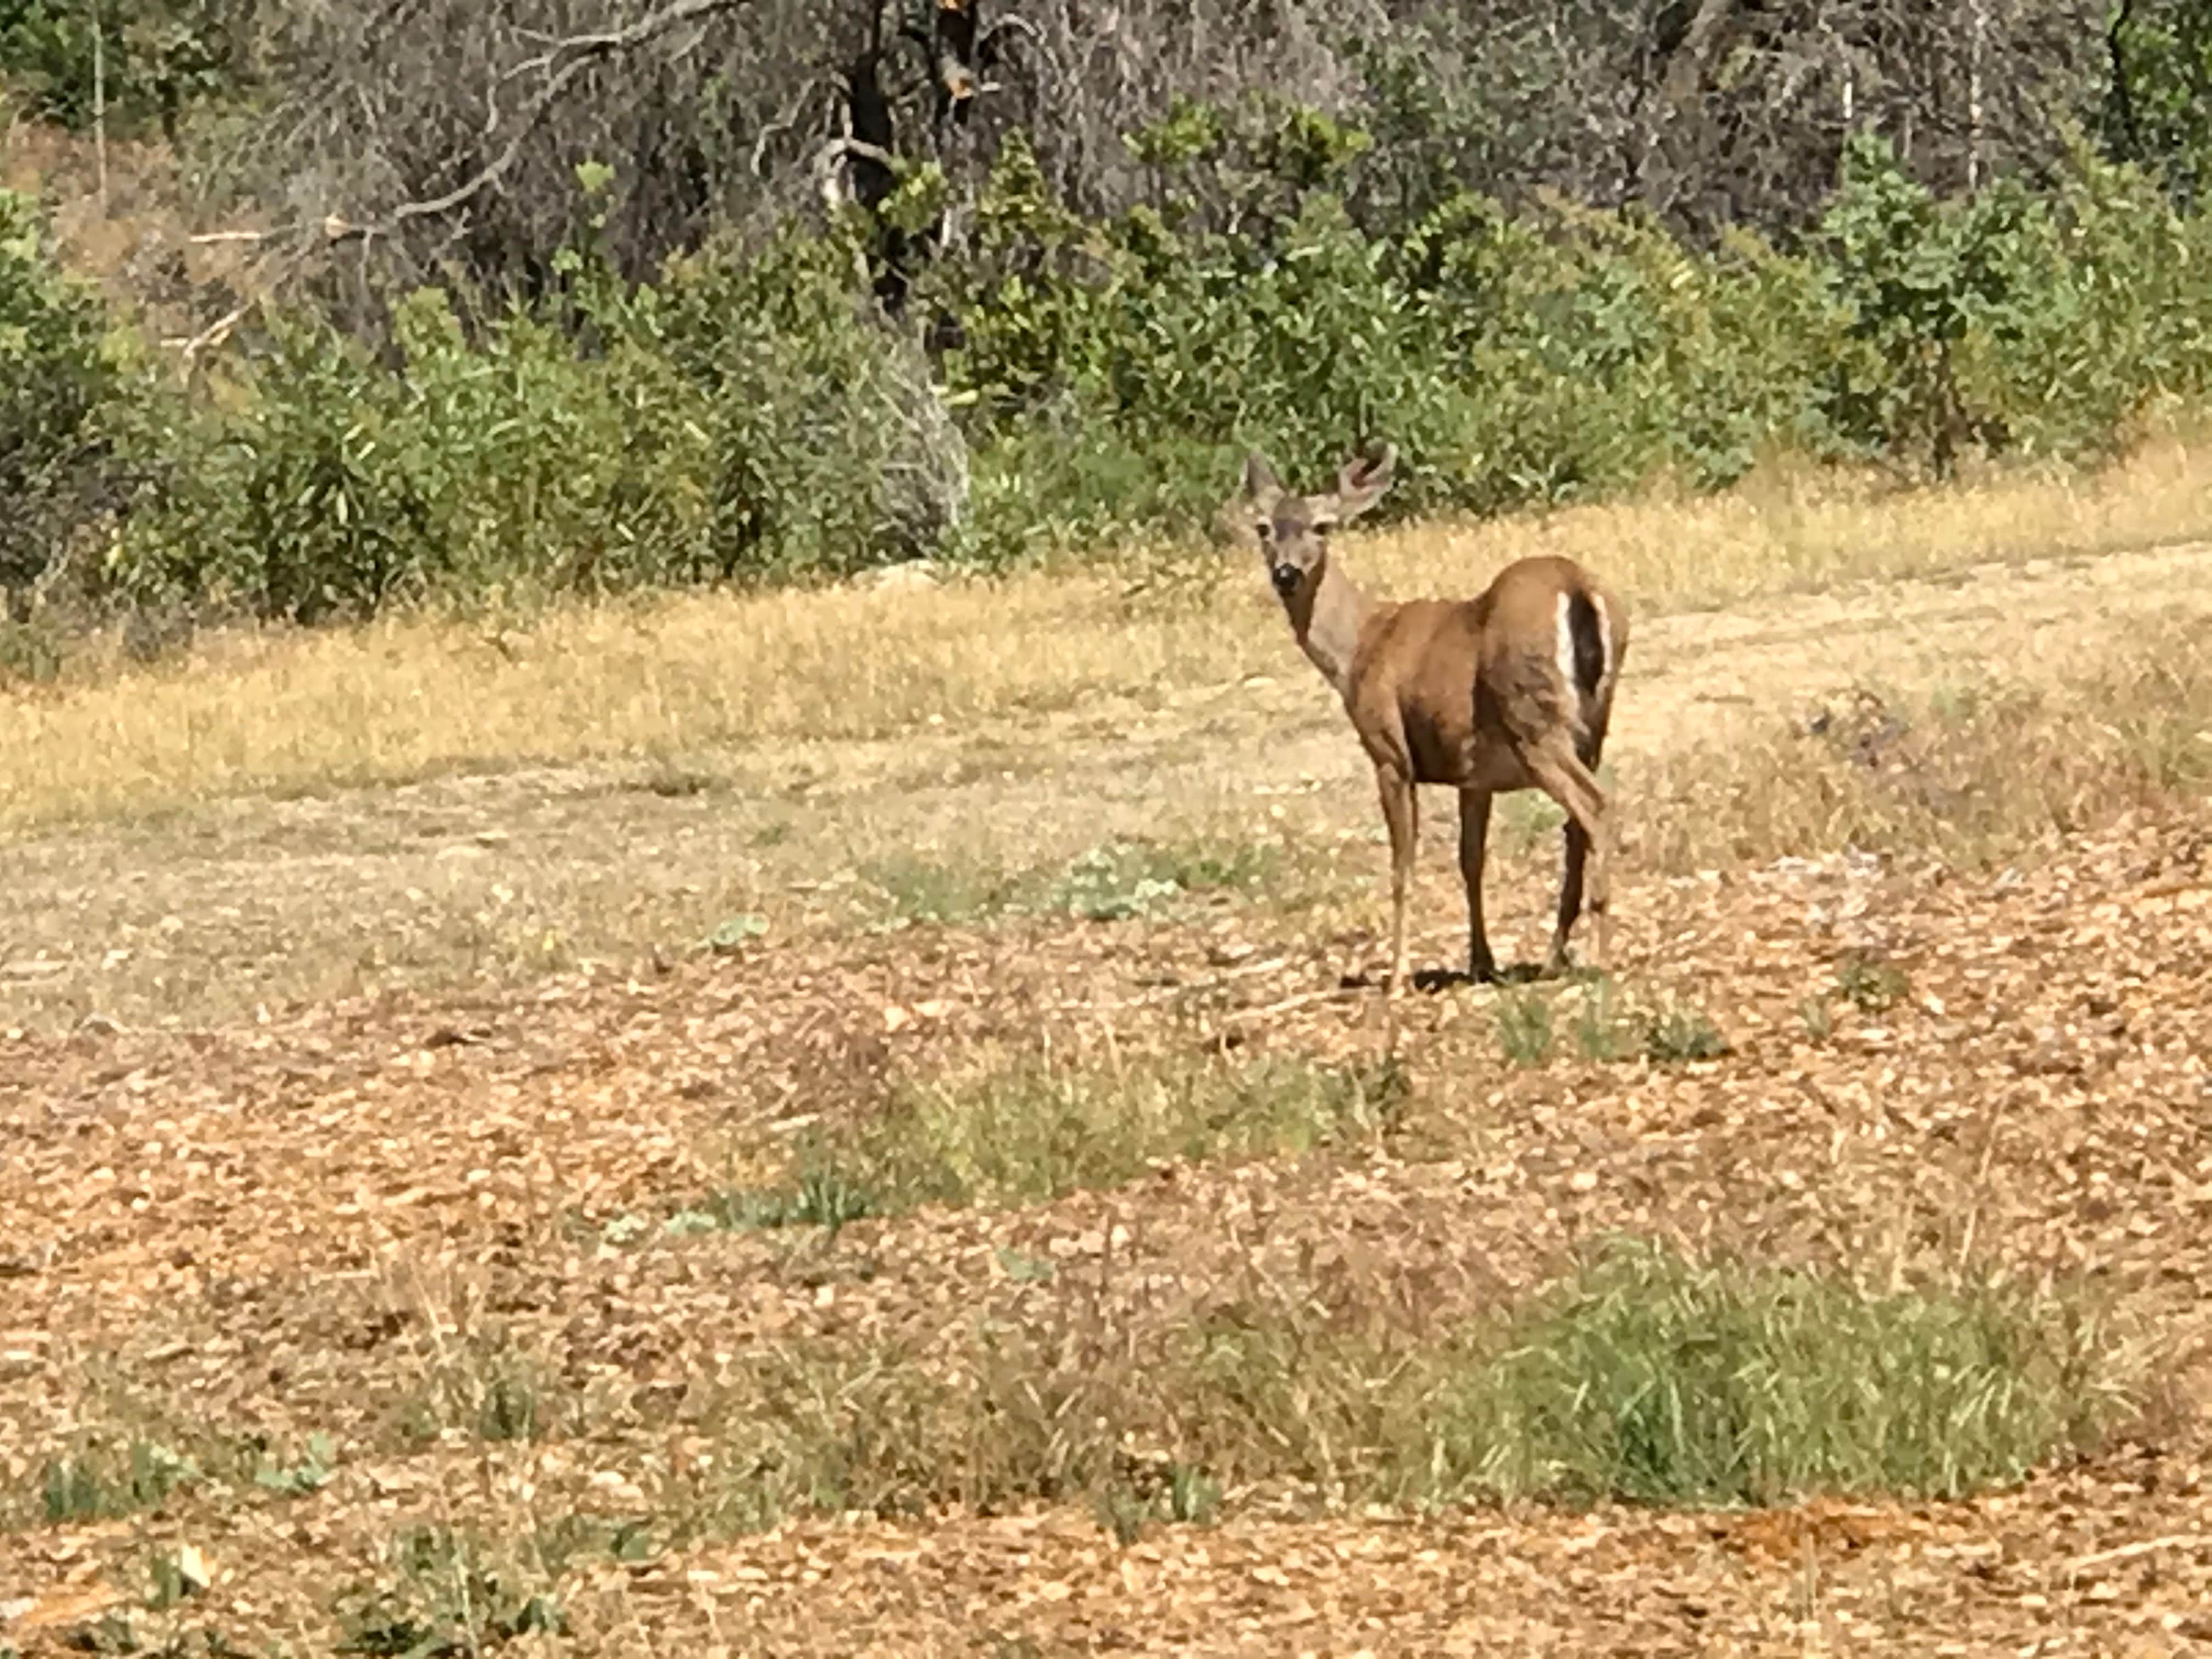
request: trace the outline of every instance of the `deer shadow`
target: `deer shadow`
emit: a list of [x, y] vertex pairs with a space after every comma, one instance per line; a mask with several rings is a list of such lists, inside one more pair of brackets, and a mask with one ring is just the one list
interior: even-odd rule
[[[1572, 965], [1563, 971], [1552, 969], [1538, 963], [1522, 962], [1501, 965], [1488, 976], [1479, 976], [1462, 969], [1427, 968], [1413, 970], [1407, 975], [1412, 989], [1430, 995], [1458, 988], [1487, 985], [1506, 987], [1528, 984], [1551, 979], [1573, 979], [1583, 971]], [[1340, 990], [1381, 989], [1385, 983], [1384, 975], [1361, 973], [1346, 974], [1339, 981]]]

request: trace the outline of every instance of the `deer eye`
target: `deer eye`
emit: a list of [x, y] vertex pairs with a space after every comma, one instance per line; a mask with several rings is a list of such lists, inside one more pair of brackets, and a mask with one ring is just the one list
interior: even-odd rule
[[1272, 541], [1274, 533], [1273, 521], [1263, 520], [1256, 522], [1255, 527], [1258, 537], [1263, 542]]

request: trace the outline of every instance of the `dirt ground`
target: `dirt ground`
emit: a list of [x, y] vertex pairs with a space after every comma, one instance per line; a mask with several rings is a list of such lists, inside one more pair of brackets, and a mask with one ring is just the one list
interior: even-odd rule
[[[498, 1540], [560, 1602], [565, 1632], [501, 1628], [502, 1651], [738, 1654], [2177, 1653], [2212, 1650], [2212, 1504], [2199, 1401], [2212, 1389], [2212, 824], [2199, 813], [2125, 819], [1992, 871], [1839, 855], [1666, 878], [1627, 863], [1615, 891], [1622, 980], [1709, 1011], [1731, 1049], [1698, 1063], [1501, 1060], [1491, 989], [1415, 996], [1398, 1018], [1342, 976], [1376, 967], [1385, 910], [1370, 788], [1340, 715], [1285, 641], [1279, 658], [1176, 696], [878, 744], [701, 755], [694, 769], [523, 771], [217, 810], [0, 846], [0, 1651], [384, 1652], [347, 1611], [431, 1528]], [[1139, 1346], [1243, 1281], [1312, 1281], [1346, 1299], [1479, 1310], [1542, 1281], [1582, 1243], [1622, 1231], [1775, 1258], [1909, 1272], [1972, 1261], [2084, 1291], [2148, 1378], [2142, 1410], [2098, 1457], [1976, 1499], [1702, 1513], [1509, 1505], [1427, 1516], [1232, 1489], [1209, 1524], [1154, 1524], [1126, 1545], [1080, 1504], [903, 1518], [815, 1514], [643, 1550], [553, 1548], [555, 1523], [651, 1530], [699, 1456], [696, 1385], [761, 1346], [933, 1353], [982, 1319], [1055, 1330], [1076, 1306]], [[623, 1231], [731, 1184], [799, 1120], [852, 1110], [889, 1085], [1042, 1042], [1069, 1048], [1398, 1059], [1410, 1083], [1412, 1128], [1290, 1161], [1164, 1163], [1137, 1182], [1018, 1208], [936, 1208], [818, 1233]], [[1640, 620], [1614, 742], [1623, 793], [1680, 744], [1771, 721], [1844, 686], [1970, 686], [1992, 661], [2063, 659], [2116, 619], [2211, 611], [2212, 548], [2193, 545]], [[1117, 836], [1278, 849], [1266, 880], [1118, 921], [1024, 914], [897, 927], [884, 860], [1051, 863]], [[202, 1479], [116, 1519], [47, 1521], [41, 1472], [98, 1433], [183, 1448], [328, 1446], [315, 1481]], [[399, 1420], [491, 1343], [559, 1375], [571, 1431], [495, 1440]], [[1515, 956], [1535, 951], [1551, 903], [1552, 843], [1531, 828], [1492, 866], [1492, 929]], [[1419, 886], [1424, 961], [1464, 948], [1447, 836], [1431, 828]], [[1808, 1017], [1852, 951], [1896, 964], [1910, 990], [1892, 1006]], [[738, 911], [768, 928], [724, 955], [696, 941]]]

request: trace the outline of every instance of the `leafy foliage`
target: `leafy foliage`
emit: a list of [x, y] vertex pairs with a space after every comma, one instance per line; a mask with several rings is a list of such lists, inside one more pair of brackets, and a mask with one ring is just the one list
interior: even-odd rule
[[2107, 31], [2113, 76], [2106, 93], [2105, 127], [2118, 155], [2155, 167], [2181, 201], [2201, 204], [2212, 183], [2212, 14], [2193, 0], [2139, 0], [2116, 7]]
[[933, 549], [960, 510], [966, 455], [909, 350], [856, 308], [852, 293], [830, 278], [832, 245], [793, 242], [783, 256], [684, 268], [662, 287], [627, 289], [580, 257], [567, 306], [514, 310], [470, 332], [444, 291], [419, 289], [395, 312], [396, 368], [329, 325], [293, 315], [270, 319], [269, 351], [249, 370], [235, 410], [209, 407], [167, 442], [191, 457], [124, 538], [117, 563], [122, 585], [137, 597], [179, 592], [259, 615], [306, 622], [370, 613], [397, 600], [510, 592], [587, 591], [845, 569]]
[[[14, 79], [38, 114], [76, 129], [89, 125], [103, 97], [107, 120], [125, 129], [154, 119], [172, 130], [186, 107], [236, 88], [240, 73], [230, 24], [237, 9], [224, 0], [106, 0], [96, 6], [62, 0], [0, 0], [0, 70]], [[101, 33], [95, 75], [94, 30]]]
[[96, 416], [119, 385], [120, 372], [105, 342], [107, 322], [96, 297], [63, 275], [46, 248], [40, 220], [33, 204], [21, 195], [0, 190], [0, 501], [9, 504], [0, 518], [0, 597], [23, 589], [44, 573], [56, 543], [84, 502], [84, 487], [93, 469]]
[[[459, 285], [420, 289], [394, 306], [382, 349], [306, 310], [264, 315], [253, 354], [194, 399], [123, 382], [98, 348], [98, 318], [18, 236], [0, 299], [22, 311], [27, 373], [10, 386], [21, 474], [52, 465], [93, 427], [110, 434], [137, 488], [105, 570], [123, 599], [313, 622], [429, 599], [829, 576], [914, 557], [998, 565], [1033, 553], [1186, 536], [1207, 524], [1248, 445], [1301, 475], [1321, 471], [1358, 438], [1389, 435], [1405, 459], [1386, 512], [1493, 512], [1619, 493], [1663, 477], [1698, 489], [1727, 485], [1772, 453], [1945, 474], [1969, 456], [2096, 458], [2124, 446], [2156, 410], [2212, 396], [2212, 221], [2181, 211], [2151, 176], [2080, 148], [2044, 191], [2008, 179], [1955, 203], [1938, 198], [1881, 138], [1853, 140], [1838, 186], [1807, 234], [1786, 246], [1741, 229], [1701, 246], [1646, 213], [1453, 193], [1377, 229], [1364, 129], [1272, 97], [1177, 103], [1127, 141], [1146, 199], [1110, 215], [1079, 210], [1018, 134], [1007, 136], [957, 240], [940, 236], [891, 320], [879, 301], [883, 235], [921, 236], [953, 209], [950, 175], [909, 166], [877, 204], [709, 246], [640, 281], [618, 273], [605, 247], [609, 168], [579, 168], [570, 236], [534, 297], [495, 304]], [[9, 557], [16, 586], [35, 580], [67, 537], [44, 532]]]

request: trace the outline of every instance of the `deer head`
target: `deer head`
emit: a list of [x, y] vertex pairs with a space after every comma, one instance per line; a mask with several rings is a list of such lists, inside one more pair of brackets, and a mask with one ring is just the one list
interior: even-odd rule
[[1310, 601], [1327, 571], [1329, 532], [1372, 507], [1389, 489], [1395, 450], [1386, 443], [1372, 457], [1352, 457], [1341, 466], [1334, 491], [1304, 496], [1285, 490], [1267, 459], [1256, 453], [1247, 454], [1242, 503], [1253, 524], [1273, 586], [1286, 605], [1294, 605], [1303, 598]]

